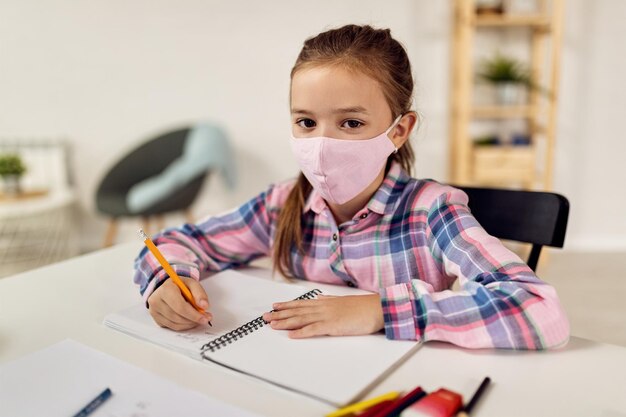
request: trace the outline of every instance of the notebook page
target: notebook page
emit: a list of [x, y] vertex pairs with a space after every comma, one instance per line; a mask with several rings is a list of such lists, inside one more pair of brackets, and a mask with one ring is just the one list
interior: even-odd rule
[[358, 336], [324, 337], [304, 339], [289, 339], [286, 331], [273, 330], [268, 325], [264, 327], [214, 352], [204, 352], [210, 359], [239, 371], [253, 375], [286, 388], [312, 396], [339, 407], [358, 399], [376, 384], [420, 346], [414, 341], [391, 341], [381, 334]]
[[143, 303], [119, 312], [107, 315], [104, 320], [105, 325], [128, 334], [151, 342], [198, 359], [201, 358], [200, 349], [205, 343], [233, 330], [271, 310], [274, 302], [294, 299], [309, 291], [303, 287], [254, 277], [232, 270], [226, 270], [201, 281], [201, 284], [207, 292], [211, 306], [209, 310], [213, 314], [212, 327], [206, 324], [187, 331], [177, 332], [160, 327], [156, 324]]
[[45, 349], [0, 366], [0, 415], [5, 416], [36, 417], [67, 417], [75, 414], [107, 387], [111, 389], [113, 395], [89, 416], [95, 417], [170, 417], [174, 416], [197, 417], [255, 417], [251, 413], [184, 388], [154, 374], [71, 340], [66, 340]]

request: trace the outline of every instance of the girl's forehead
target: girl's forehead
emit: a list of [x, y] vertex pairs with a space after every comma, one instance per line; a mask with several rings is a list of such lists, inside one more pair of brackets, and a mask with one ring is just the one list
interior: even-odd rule
[[301, 69], [294, 74], [292, 81], [292, 88], [300, 86], [304, 87], [309, 86], [322, 87], [320, 86], [331, 84], [335, 86], [351, 88], [354, 87], [360, 87], [379, 88], [378, 82], [373, 78], [358, 70], [336, 65], [330, 66], [316, 66]]
[[379, 83], [371, 77], [361, 72], [337, 66], [321, 66], [301, 69], [294, 74], [291, 85], [291, 109], [302, 109], [313, 110], [326, 107], [339, 108], [354, 106], [359, 106], [376, 111], [382, 105], [386, 105], [385, 97]]

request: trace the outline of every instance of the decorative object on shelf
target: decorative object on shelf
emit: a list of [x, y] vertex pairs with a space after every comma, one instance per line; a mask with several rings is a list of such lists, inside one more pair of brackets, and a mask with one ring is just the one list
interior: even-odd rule
[[527, 146], [531, 145], [531, 136], [525, 133], [514, 133], [511, 138], [511, 144], [514, 146]]
[[502, 14], [504, 11], [504, 4], [503, 0], [476, 0], [476, 14]]
[[531, 89], [533, 85], [528, 68], [522, 63], [513, 58], [502, 55], [498, 52], [493, 58], [487, 59], [481, 62], [479, 70], [477, 74], [480, 79], [493, 84], [496, 89], [496, 96], [498, 104], [509, 105], [520, 104], [521, 93], [522, 89]]
[[26, 172], [26, 168], [19, 155], [15, 154], [8, 154], [4, 155], [0, 155], [0, 177], [2, 177], [4, 193], [8, 195], [16, 195], [21, 192], [20, 181], [22, 175]]
[[499, 137], [494, 135], [486, 135], [488, 136], [484, 136], [478, 137], [473, 140], [474, 146], [497, 146], [502, 144], [502, 143]]

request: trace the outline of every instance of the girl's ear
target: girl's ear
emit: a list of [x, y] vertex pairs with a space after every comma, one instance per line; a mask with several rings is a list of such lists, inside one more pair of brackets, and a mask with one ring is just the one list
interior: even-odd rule
[[390, 139], [394, 144], [397, 149], [400, 149], [409, 138], [412, 131], [418, 123], [418, 114], [414, 111], [409, 111], [403, 115], [394, 128], [391, 132]]

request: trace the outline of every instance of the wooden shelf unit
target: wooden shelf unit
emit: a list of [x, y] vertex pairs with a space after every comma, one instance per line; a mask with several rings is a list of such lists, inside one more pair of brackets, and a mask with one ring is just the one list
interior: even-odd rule
[[[450, 136], [450, 182], [462, 185], [500, 185], [515, 184], [527, 189], [551, 190], [552, 186], [558, 91], [563, 5], [564, 0], [537, 0], [538, 8], [537, 13], [520, 15], [506, 14], [476, 14], [475, 0], [454, 0], [454, 14], [452, 54], [453, 58], [452, 69]], [[510, 28], [528, 30], [530, 34], [530, 56], [529, 68], [533, 81], [544, 81], [542, 86], [548, 93], [541, 92], [536, 89], [529, 90], [527, 103], [516, 105], [473, 105], [474, 64], [472, 58], [472, 51], [476, 32], [486, 28], [490, 29], [489, 36], [498, 36], [498, 31]], [[470, 123], [481, 120], [504, 120], [521, 119], [526, 121], [528, 126], [527, 133], [531, 139], [530, 146], [475, 146], [469, 132]], [[546, 45], [550, 39], [549, 59], [546, 58]], [[538, 147], [539, 135], [544, 143]]]
[[498, 105], [484, 105], [480, 106], [475, 106], [471, 109], [473, 118], [478, 119], [500, 119], [523, 118], [532, 118], [537, 110], [529, 105], [504, 106]]
[[511, 15], [503, 14], [499, 15], [493, 14], [488, 14], [486, 15], [477, 15], [474, 19], [475, 26], [480, 27], [513, 27], [517, 26], [534, 27], [550, 30], [550, 17], [542, 14], [532, 15]]

